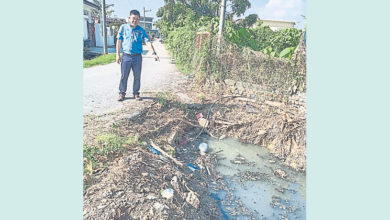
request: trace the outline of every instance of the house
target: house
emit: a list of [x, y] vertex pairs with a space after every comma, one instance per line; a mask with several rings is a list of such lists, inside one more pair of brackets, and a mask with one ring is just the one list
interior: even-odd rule
[[[294, 28], [294, 27], [296, 23], [291, 21], [272, 20], [269, 20], [261, 19], [262, 23], [263, 21], [262, 26], [268, 26], [274, 31], [278, 31], [284, 28]], [[252, 27], [254, 27], [258, 24], [256, 24]]]
[[139, 25], [145, 29], [147, 31], [152, 30], [153, 28], [153, 17], [145, 17], [145, 19], [142, 15], [140, 18], [140, 22]]
[[90, 2], [86, 0], [83, 0], [83, 13], [84, 33], [83, 38], [84, 42], [84, 46], [86, 46], [91, 47], [96, 46], [95, 31], [95, 19], [99, 19], [99, 17], [100, 7], [94, 3]]
[[124, 19], [115, 17], [113, 18], [107, 18], [106, 20], [108, 25], [113, 24], [123, 24], [127, 23], [126, 19]]
[[159, 37], [159, 31], [154, 29], [153, 28], [153, 17], [146, 17], [140, 16], [140, 20], [139, 25], [145, 29], [149, 35], [150, 36]]
[[[98, 5], [87, 0], [83, 0], [84, 18], [83, 16], [84, 28], [84, 34], [83, 38], [85, 47], [103, 47], [103, 36], [102, 23], [100, 22], [101, 14], [101, 9]], [[107, 46], [115, 46], [114, 39], [114, 28], [109, 25], [116, 22], [121, 23], [125, 21], [124, 19], [112, 18], [106, 18], [107, 26], [106, 24], [107, 32]]]

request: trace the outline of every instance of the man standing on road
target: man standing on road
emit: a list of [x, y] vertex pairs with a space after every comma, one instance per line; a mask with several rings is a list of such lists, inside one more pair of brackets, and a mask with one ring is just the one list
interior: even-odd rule
[[[130, 10], [130, 15], [128, 23], [120, 26], [117, 36], [116, 53], [116, 62], [121, 65], [121, 77], [119, 87], [119, 96], [118, 101], [123, 101], [125, 98], [127, 87], [127, 83], [130, 71], [132, 69], [134, 78], [133, 89], [133, 96], [137, 101], [141, 101], [142, 99], [139, 94], [140, 86], [140, 82], [142, 63], [142, 40], [144, 40], [150, 51], [153, 51], [154, 59], [159, 62], [159, 58], [156, 53], [148, 35], [142, 27], [138, 26], [140, 19], [140, 14], [138, 10]], [[123, 55], [121, 59], [120, 53], [121, 45], [123, 49]]]

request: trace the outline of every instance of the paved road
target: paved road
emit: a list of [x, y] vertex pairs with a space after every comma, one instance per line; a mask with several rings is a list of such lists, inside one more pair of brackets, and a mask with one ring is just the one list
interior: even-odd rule
[[[125, 105], [136, 105], [137, 103], [132, 97], [133, 76], [131, 71], [128, 83], [127, 97], [129, 98], [122, 102], [117, 102], [119, 82], [121, 76], [120, 69], [120, 65], [116, 63], [112, 63], [110, 64], [92, 67], [83, 69], [83, 108], [84, 114], [102, 114], [121, 109]], [[153, 44], [160, 58], [160, 62], [156, 62], [148, 51], [143, 57], [143, 62], [141, 78], [141, 96], [147, 98], [149, 92], [169, 92], [182, 85], [186, 82], [187, 77], [178, 71], [175, 65], [170, 63], [171, 60], [168, 52], [160, 42], [154, 41]]]

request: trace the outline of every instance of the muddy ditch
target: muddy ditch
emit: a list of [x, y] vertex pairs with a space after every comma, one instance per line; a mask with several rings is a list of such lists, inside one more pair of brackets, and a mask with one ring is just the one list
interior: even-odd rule
[[[210, 187], [224, 178], [217, 170], [218, 159], [217, 152], [210, 152], [205, 155], [200, 155], [198, 147], [199, 143], [206, 142], [211, 136], [217, 140], [231, 137], [245, 143], [266, 146], [279, 162], [296, 170], [305, 171], [305, 114], [296, 109], [271, 102], [261, 103], [244, 97], [224, 98], [216, 102], [211, 102], [204, 104], [185, 104], [172, 98], [162, 97], [142, 103], [146, 106], [137, 114], [129, 114], [130, 110], [125, 108], [117, 112], [99, 116], [85, 116], [84, 121], [84, 144], [86, 149], [100, 145], [98, 138], [101, 134], [111, 134], [124, 140], [133, 140], [120, 142], [120, 151], [94, 158], [95, 167], [89, 167], [90, 172], [84, 174], [84, 182], [87, 183], [84, 192], [84, 219], [220, 219], [225, 218], [220, 206], [221, 201], [210, 193]], [[255, 215], [243, 206], [239, 206], [235, 213], [247, 216], [251, 219], [256, 219]], [[167, 153], [159, 155], [148, 147], [153, 143], [162, 152]], [[261, 174], [252, 174], [248, 178], [261, 179]], [[88, 167], [92, 162], [85, 158], [83, 167]], [[189, 168], [188, 164], [193, 164], [197, 170]], [[283, 176], [283, 173], [274, 172], [274, 175]], [[169, 190], [174, 193], [166, 195]]]

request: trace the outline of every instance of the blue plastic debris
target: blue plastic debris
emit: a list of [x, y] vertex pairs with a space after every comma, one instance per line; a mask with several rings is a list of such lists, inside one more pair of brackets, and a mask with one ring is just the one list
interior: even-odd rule
[[154, 147], [150, 145], [146, 148], [150, 149], [148, 150], [154, 154], [161, 155], [161, 152], [154, 148]]
[[219, 194], [215, 193], [210, 193], [210, 197], [216, 200], [218, 205], [219, 211], [220, 211], [222, 215], [222, 219], [224, 220], [228, 220], [230, 219], [227, 212], [223, 209], [221, 201], [223, 200], [217, 195]]
[[199, 167], [198, 167], [193, 164], [189, 163], [190, 164], [187, 164], [190, 170], [194, 172], [195, 170], [199, 170]]

